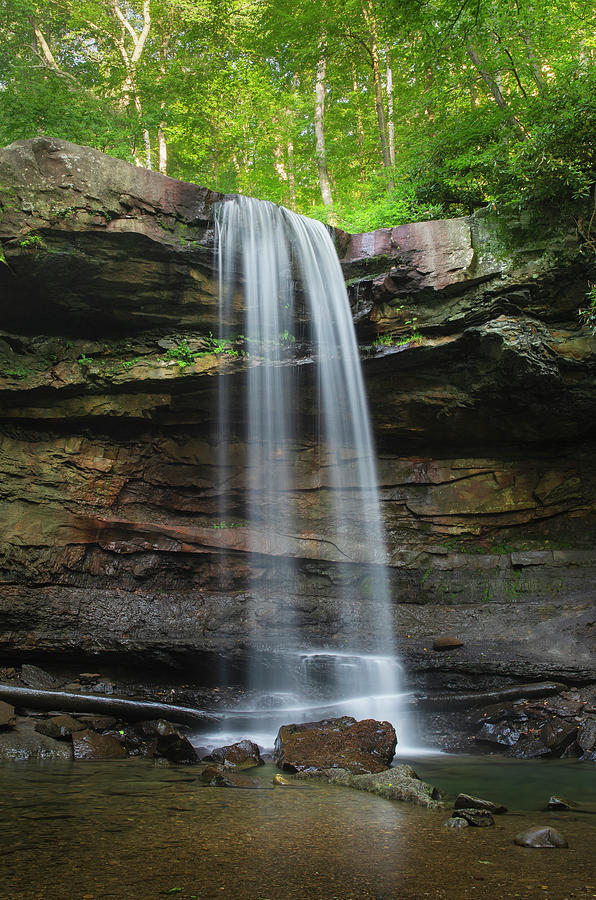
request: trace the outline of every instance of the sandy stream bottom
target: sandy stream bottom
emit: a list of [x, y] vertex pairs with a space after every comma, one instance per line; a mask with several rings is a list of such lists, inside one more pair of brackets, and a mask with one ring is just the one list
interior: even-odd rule
[[[495, 828], [468, 828], [458, 833], [443, 827], [449, 811], [429, 811], [340, 787], [312, 785], [283, 788], [271, 786], [272, 767], [252, 771], [263, 785], [263, 790], [235, 790], [202, 786], [193, 767], [161, 767], [135, 760], [109, 763], [14, 763], [0, 768], [0, 791], [4, 802], [1, 823], [0, 899], [5, 900], [89, 900], [174, 897], [184, 900], [222, 898], [233, 900], [339, 900], [409, 898], [596, 898], [596, 815], [574, 812], [561, 813], [529, 812], [533, 799], [526, 794], [533, 775], [536, 796], [554, 791], [560, 783], [575, 791], [575, 800], [592, 800], [596, 792], [596, 771], [589, 763], [539, 769], [541, 763], [505, 765], [506, 796], [495, 796], [498, 761], [479, 763], [442, 762], [417, 765], [419, 774], [441, 787], [440, 771], [443, 766], [448, 791], [476, 791], [483, 772], [491, 785], [485, 796], [508, 803], [511, 812], [497, 818]], [[513, 845], [514, 834], [536, 824], [553, 825], [566, 834], [568, 850], [528, 850]], [[571, 773], [571, 781], [557, 778], [557, 771]], [[510, 797], [521, 799], [517, 811]]]

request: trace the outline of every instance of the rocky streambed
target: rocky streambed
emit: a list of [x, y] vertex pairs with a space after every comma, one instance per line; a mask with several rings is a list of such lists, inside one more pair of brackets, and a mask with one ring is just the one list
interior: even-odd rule
[[[177, 762], [197, 762], [201, 760], [186, 737], [191, 734], [194, 745], [204, 750], [204, 735], [209, 733], [211, 745], [218, 731], [225, 733], [227, 716], [250, 705], [250, 695], [239, 685], [224, 684], [207, 689], [202, 683], [167, 682], [166, 673], [156, 674], [154, 685], [139, 680], [139, 671], [51, 672], [32, 664], [0, 669], [0, 759], [88, 758], [165, 757]], [[573, 687], [561, 683], [544, 681], [487, 691], [411, 694], [410, 708], [415, 711], [418, 745], [439, 751], [492, 754], [522, 759], [575, 759], [589, 764], [596, 760], [596, 685]], [[396, 747], [376, 736], [373, 743], [383, 745], [382, 763], [359, 770], [354, 760], [347, 768], [354, 773], [381, 771], [389, 765]], [[328, 756], [317, 754], [317, 769], [342, 768], [342, 751], [332, 748]], [[302, 725], [286, 725], [297, 730], [296, 741], [312, 740], [313, 734], [299, 734]], [[89, 731], [79, 750], [77, 732]], [[243, 718], [250, 738], [250, 717], [246, 714]], [[397, 722], [396, 746], [399, 755], [399, 726]], [[277, 758], [282, 768], [285, 764], [283, 753]], [[362, 739], [365, 746], [371, 741], [365, 733]], [[276, 735], [270, 734], [269, 749]], [[95, 741], [97, 754], [91, 749]]]

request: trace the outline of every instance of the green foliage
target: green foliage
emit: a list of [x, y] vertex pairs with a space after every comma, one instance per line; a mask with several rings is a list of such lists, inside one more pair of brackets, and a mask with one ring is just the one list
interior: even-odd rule
[[588, 306], [579, 310], [580, 321], [589, 328], [592, 334], [596, 334], [596, 285], [590, 284], [587, 294]]
[[[0, 145], [45, 133], [89, 145], [121, 158], [158, 168], [160, 143], [168, 145], [167, 173], [226, 192], [241, 192], [277, 202], [350, 231], [361, 231], [468, 212], [483, 204], [537, 201], [560, 204], [587, 197], [596, 182], [596, 14], [591, 4], [566, 0], [480, 0], [455, 4], [450, 0], [427, 0], [423, 3], [349, 0], [296, 0], [289, 7], [285, 0], [150, 0], [1, 0], [0, 13]], [[334, 203], [323, 206], [315, 151], [314, 90], [319, 59], [326, 59], [324, 123], [326, 154]], [[380, 60], [381, 112], [388, 124], [379, 124], [373, 65], [373, 44]], [[390, 100], [395, 164], [388, 164], [381, 151], [389, 138]], [[174, 359], [186, 367], [194, 358], [182, 349]], [[207, 351], [216, 354], [236, 349], [212, 344]], [[145, 26], [146, 32], [138, 54], [132, 51]], [[388, 65], [392, 72], [393, 94], [388, 93]]]
[[235, 341], [244, 340], [243, 336], [234, 337], [229, 339], [223, 338], [217, 338], [210, 332], [207, 338], [202, 339], [207, 349], [203, 351], [193, 351], [186, 340], [182, 340], [179, 344], [167, 350], [164, 359], [167, 361], [176, 361], [180, 368], [184, 368], [194, 363], [196, 359], [211, 355], [218, 355], [223, 354], [235, 357], [241, 356], [241, 351], [232, 346]]
[[43, 246], [43, 242], [42, 238], [38, 235], [31, 235], [21, 241], [19, 245], [22, 249], [32, 249], [39, 248]]
[[387, 333], [377, 336], [373, 342], [373, 346], [378, 347], [389, 346], [393, 346], [394, 342], [394, 338], [392, 334]]
[[131, 369], [139, 363], [142, 357], [138, 356], [136, 357], [122, 362], [120, 366], [126, 370]]
[[91, 364], [94, 362], [93, 358], [89, 357], [82, 353], [80, 357], [77, 360], [78, 364], [83, 368], [87, 368]]
[[26, 377], [32, 373], [30, 369], [22, 365], [18, 365], [16, 366], [5, 370], [4, 374], [10, 376], [20, 378]]
[[194, 363], [196, 354], [191, 350], [186, 340], [184, 340], [177, 345], [167, 350], [164, 358], [168, 361], [176, 361], [181, 369]]

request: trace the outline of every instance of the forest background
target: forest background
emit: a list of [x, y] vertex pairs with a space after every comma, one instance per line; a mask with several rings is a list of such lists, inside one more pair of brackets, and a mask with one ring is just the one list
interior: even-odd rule
[[0, 145], [41, 134], [57, 136], [223, 192], [238, 192], [268, 199], [352, 231], [468, 213], [481, 205], [538, 202], [562, 205], [590, 197], [596, 178], [596, 11], [593, 0], [340, 0], [38, 0], [0, 0]]

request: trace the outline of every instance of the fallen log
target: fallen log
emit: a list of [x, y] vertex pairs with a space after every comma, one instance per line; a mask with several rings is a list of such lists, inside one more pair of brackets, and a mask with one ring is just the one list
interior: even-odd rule
[[198, 728], [202, 726], [210, 727], [220, 720], [220, 716], [207, 711], [157, 702], [125, 699], [113, 697], [44, 690], [0, 684], [0, 699], [18, 707], [28, 707], [34, 709], [45, 709], [84, 713], [97, 713], [114, 716], [127, 721], [138, 721], [162, 718], [174, 723], [190, 725]]
[[447, 694], [439, 694], [419, 695], [415, 701], [415, 707], [429, 709], [446, 709], [462, 707], [476, 707], [504, 701], [545, 697], [557, 694], [567, 689], [567, 685], [555, 682], [537, 682], [488, 691]]

